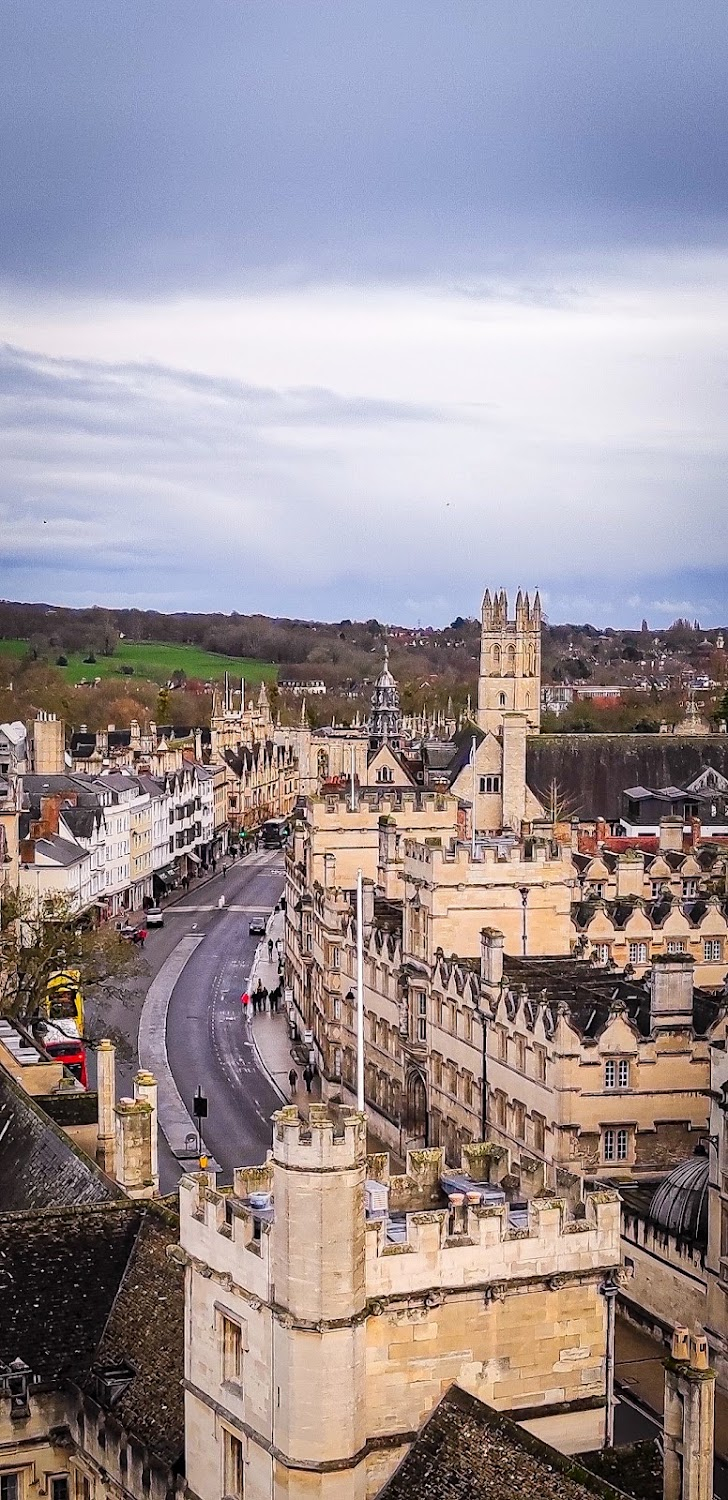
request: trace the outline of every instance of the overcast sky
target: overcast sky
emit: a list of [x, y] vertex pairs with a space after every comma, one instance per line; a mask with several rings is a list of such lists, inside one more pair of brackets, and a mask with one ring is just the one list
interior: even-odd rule
[[484, 586], [541, 586], [550, 619], [663, 625], [681, 613], [709, 625], [728, 621], [726, 482], [728, 359], [728, 31], [723, 0], [300, 0], [4, 0], [0, 24], [0, 593], [7, 598], [337, 618], [345, 616], [438, 624], [477, 610]]

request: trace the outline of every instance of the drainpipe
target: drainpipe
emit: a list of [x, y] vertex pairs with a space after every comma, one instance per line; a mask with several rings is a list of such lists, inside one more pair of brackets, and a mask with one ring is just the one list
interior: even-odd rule
[[614, 1281], [610, 1279], [604, 1283], [600, 1289], [607, 1303], [607, 1320], [605, 1370], [606, 1404], [605, 1408], [604, 1447], [609, 1448], [614, 1447], [614, 1410], [615, 1406], [614, 1389], [615, 1359], [615, 1307], [618, 1288]]

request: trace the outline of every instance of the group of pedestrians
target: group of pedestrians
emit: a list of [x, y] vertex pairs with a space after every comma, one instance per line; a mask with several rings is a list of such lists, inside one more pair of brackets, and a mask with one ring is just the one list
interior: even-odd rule
[[280, 980], [276, 986], [269, 991], [259, 978], [256, 986], [252, 993], [245, 992], [240, 996], [244, 1014], [256, 1014], [267, 1011], [268, 1007], [273, 1014], [277, 1013], [283, 996], [282, 984]]

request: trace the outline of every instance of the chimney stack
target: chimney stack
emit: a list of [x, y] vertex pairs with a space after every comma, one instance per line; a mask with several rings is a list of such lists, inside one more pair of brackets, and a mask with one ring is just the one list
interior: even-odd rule
[[374, 920], [374, 883], [370, 880], [364, 879], [362, 883], [362, 900], [363, 922], [363, 929], [365, 933], [371, 930]]
[[663, 1500], [712, 1500], [713, 1493], [715, 1373], [709, 1367], [707, 1340], [704, 1333], [689, 1334], [685, 1327], [674, 1330], [671, 1357], [665, 1361], [664, 1452]]
[[683, 852], [683, 818], [675, 816], [665, 816], [660, 819], [659, 830], [659, 848], [661, 852], [674, 851]]
[[150, 1173], [152, 1181], [153, 1193], [158, 1196], [159, 1190], [158, 1142], [158, 1104], [157, 1100], [158, 1090], [157, 1080], [151, 1072], [147, 1070], [140, 1069], [134, 1080], [134, 1100], [147, 1103], [150, 1107], [152, 1112], [150, 1128]]
[[115, 1048], [111, 1041], [105, 1038], [100, 1041], [96, 1054], [97, 1066], [97, 1093], [98, 1127], [96, 1158], [98, 1164], [108, 1175], [113, 1175], [115, 1166]]
[[147, 1198], [153, 1196], [152, 1153], [151, 1141], [153, 1109], [146, 1099], [121, 1098], [115, 1106], [115, 1178], [122, 1188], [131, 1198]]
[[495, 989], [499, 988], [502, 981], [503, 975], [504, 934], [495, 929], [485, 928], [481, 930], [481, 961], [480, 968], [481, 978], [488, 987]]
[[653, 958], [650, 982], [650, 1018], [651, 1030], [662, 1029], [687, 1029], [691, 1027], [693, 1018], [694, 960], [691, 955], [684, 953], [657, 955]]

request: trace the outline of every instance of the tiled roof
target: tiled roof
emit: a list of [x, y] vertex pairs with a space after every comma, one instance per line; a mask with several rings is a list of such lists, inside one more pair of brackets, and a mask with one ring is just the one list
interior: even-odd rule
[[619, 1493], [603, 1480], [598, 1480], [579, 1465], [578, 1458], [564, 1456], [532, 1436], [504, 1415], [493, 1410], [456, 1386], [452, 1386], [422, 1429], [405, 1459], [379, 1493], [381, 1500], [589, 1500], [596, 1495], [608, 1500]]
[[65, 1377], [78, 1381], [91, 1366], [128, 1261], [141, 1220], [140, 1208], [126, 1200], [109, 1206], [75, 1207], [0, 1215], [0, 1363], [6, 1365], [19, 1356], [44, 1383], [55, 1384]]

